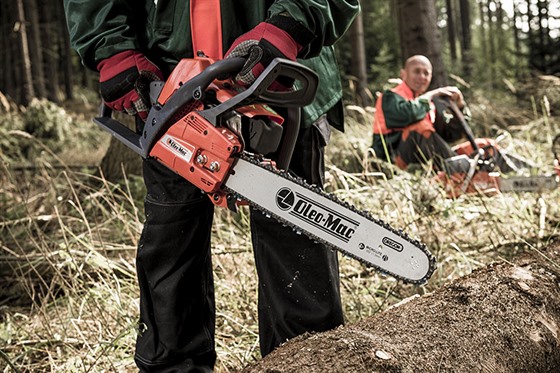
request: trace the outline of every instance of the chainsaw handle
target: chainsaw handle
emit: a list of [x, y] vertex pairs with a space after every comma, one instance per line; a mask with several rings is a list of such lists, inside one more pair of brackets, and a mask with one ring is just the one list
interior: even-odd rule
[[[265, 103], [273, 106], [282, 107], [302, 107], [308, 105], [314, 100], [318, 85], [319, 79], [316, 73], [310, 69], [296, 62], [285, 59], [275, 58], [256, 80], [251, 87], [252, 93]], [[292, 91], [274, 91], [268, 90], [272, 83], [280, 77], [285, 77], [301, 84]]]
[[[247, 60], [242, 57], [232, 57], [216, 62], [178, 88], [163, 105], [154, 105], [148, 114], [142, 134], [138, 134], [119, 122], [111, 118], [111, 110], [103, 104], [100, 112], [100, 116], [94, 119], [95, 123], [118, 139], [142, 157], [147, 158], [152, 147], [171, 124], [171, 120], [190, 102], [203, 99], [205, 90], [216, 79], [239, 72]], [[293, 108], [301, 107], [311, 103], [315, 96], [318, 84], [318, 76], [310, 69], [296, 62], [285, 59], [275, 58], [255, 81], [252, 85], [232, 98], [214, 107], [200, 112], [201, 115], [215, 125], [219, 116], [230, 109], [255, 103], [264, 103], [280, 107]], [[280, 76], [290, 78], [299, 83], [300, 87], [294, 91], [280, 92], [268, 91], [269, 86]]]
[[479, 153], [480, 149], [477, 143], [473, 133], [461, 110], [457, 106], [456, 102], [449, 97], [439, 97], [442, 99], [448, 101], [449, 107], [453, 113], [453, 114], [459, 121], [461, 125], [463, 131], [467, 139], [472, 147], [474, 152]]
[[[228, 100], [214, 107], [200, 112], [202, 116], [212, 123], [217, 123], [217, 118], [225, 112], [238, 107], [257, 103], [261, 103], [277, 107], [288, 108], [300, 108], [311, 103], [315, 97], [319, 81], [318, 75], [306, 66], [302, 65], [297, 62], [281, 58], [275, 58], [256, 79], [254, 83], [245, 90]], [[269, 88], [273, 82], [277, 80], [280, 76], [289, 78], [299, 83], [300, 87], [292, 91], [270, 91]]]

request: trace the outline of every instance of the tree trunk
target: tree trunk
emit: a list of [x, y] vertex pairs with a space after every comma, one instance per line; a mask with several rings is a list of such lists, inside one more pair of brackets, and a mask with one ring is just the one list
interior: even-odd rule
[[356, 93], [359, 100], [359, 104], [362, 106], [372, 106], [372, 95], [368, 88], [367, 77], [367, 63], [366, 59], [364, 39], [363, 20], [362, 13], [360, 13], [355, 20], [350, 29], [352, 45], [352, 55], [353, 59], [352, 68], [352, 74], [356, 77], [357, 81]]
[[17, 16], [18, 24], [17, 29], [19, 37], [20, 59], [22, 68], [21, 73], [22, 86], [23, 90], [21, 93], [21, 97], [18, 98], [18, 102], [24, 106], [28, 104], [35, 95], [31, 68], [31, 64], [28, 41], [26, 22], [23, 0], [17, 0]]
[[512, 263], [498, 262], [451, 282], [432, 293], [416, 298], [410, 298], [391, 308], [370, 318], [323, 333], [302, 335], [286, 343], [257, 363], [245, 368], [243, 372], [463, 372], [558, 372], [560, 365], [560, 286], [560, 248], [557, 244], [542, 252], [534, 251]]
[[549, 24], [550, 21], [548, 12], [549, 5], [547, 0], [538, 0], [537, 4], [539, 25], [538, 32], [539, 38], [539, 42], [540, 60], [541, 70], [544, 74], [548, 74], [552, 73], [548, 67], [549, 63], [549, 35], [550, 31]]
[[46, 91], [44, 70], [43, 57], [42, 53], [43, 49], [41, 39], [41, 34], [39, 16], [36, 0], [24, 0], [24, 7], [29, 32], [28, 33], [29, 54], [31, 63], [31, 71], [32, 73], [34, 90], [36, 97], [43, 98], [47, 96]]
[[437, 17], [435, 4], [435, 0], [416, 1], [418, 0], [396, 0], [396, 6], [403, 61], [412, 55], [421, 54], [429, 58], [433, 66], [433, 75], [431, 87], [437, 87], [447, 85], [447, 77], [445, 68], [442, 57], [442, 48], [441, 35], [437, 27]]
[[[43, 2], [42, 12], [43, 26], [41, 36], [42, 34], [43, 48], [43, 58], [45, 62], [46, 81], [47, 93], [46, 97], [51, 101], [56, 103], [60, 103], [59, 94], [59, 84], [58, 86], [59, 76], [57, 66], [60, 57], [56, 48], [56, 44], [60, 43], [61, 36], [57, 31], [57, 20], [59, 9], [53, 6], [55, 4], [45, 4], [50, 1], [43, 0], [39, 0]], [[62, 29], [63, 35], [67, 33], [66, 29]], [[56, 43], [52, 42], [56, 39]]]
[[4, 7], [0, 7], [0, 66], [3, 66], [4, 68], [0, 70], [0, 92], [3, 92], [5, 94], [10, 92], [8, 88], [11, 83], [10, 64], [11, 59], [10, 50], [10, 43], [8, 39], [10, 34], [9, 30], [11, 24], [9, 18], [9, 5]]
[[490, 76], [489, 79], [491, 90], [493, 87], [495, 82], [496, 76], [496, 60], [495, 43], [496, 33], [494, 29], [494, 24], [493, 20], [494, 16], [494, 13], [491, 8], [488, 0], [486, 0], [486, 7], [488, 31], [488, 38], [489, 62], [489, 72]]
[[521, 58], [522, 54], [521, 49], [521, 42], [519, 33], [518, 22], [521, 18], [518, 7], [517, 1], [513, 1], [513, 24], [512, 26], [514, 43], [515, 57], [515, 74], [518, 79], [521, 75]]
[[453, 0], [446, 0], [447, 25], [447, 32], [450, 54], [451, 62], [455, 62], [457, 58], [456, 43], [456, 34], [454, 18], [453, 4]]
[[[60, 30], [59, 35], [61, 35], [61, 41], [59, 44], [59, 58], [62, 75], [62, 85], [64, 88], [64, 92], [67, 100], [71, 100], [74, 98], [73, 83], [72, 57], [74, 53], [71, 48], [69, 34], [67, 28], [66, 19], [61, 2], [57, 1], [56, 11], [57, 17], [56, 27]], [[91, 88], [91, 85], [85, 85], [85, 88]], [[82, 71], [86, 72], [87, 68], [82, 68]]]
[[463, 70], [466, 78], [470, 78], [471, 74], [472, 64], [471, 37], [470, 5], [468, 0], [460, 0], [461, 33], [461, 53], [463, 65]]
[[537, 53], [538, 47], [534, 30], [535, 24], [533, 12], [531, 6], [533, 1], [529, 0], [526, 0], [526, 7], [527, 13], [526, 11], [527, 23], [528, 27], [527, 30], [527, 40], [529, 52], [528, 55], [528, 60], [529, 66], [539, 69], [541, 68], [538, 66], [538, 57]]

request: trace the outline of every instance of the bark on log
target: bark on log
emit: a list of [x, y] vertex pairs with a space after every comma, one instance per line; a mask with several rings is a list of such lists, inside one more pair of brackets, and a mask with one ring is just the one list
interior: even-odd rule
[[329, 332], [300, 336], [286, 343], [257, 363], [245, 368], [243, 372], [473, 372], [560, 372], [560, 246], [554, 245], [541, 252], [533, 251], [512, 263], [500, 262], [492, 264], [447, 284], [432, 293], [416, 298], [352, 325], [343, 326]]

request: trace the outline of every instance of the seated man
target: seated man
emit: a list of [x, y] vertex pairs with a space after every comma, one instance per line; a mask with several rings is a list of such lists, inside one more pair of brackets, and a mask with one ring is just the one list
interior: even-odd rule
[[410, 163], [426, 163], [432, 159], [435, 169], [443, 170], [443, 160], [455, 155], [447, 142], [459, 140], [462, 134], [459, 128], [450, 128], [438, 121], [436, 126], [436, 116], [442, 117], [440, 112], [437, 116], [434, 102], [439, 98], [448, 98], [454, 101], [459, 109], [463, 109], [465, 105], [461, 91], [456, 87], [448, 86], [426, 92], [432, 77], [432, 65], [427, 57], [420, 55], [414, 55], [406, 60], [405, 65], [401, 72], [402, 83], [391, 90], [386, 91], [377, 99], [373, 128], [373, 149], [378, 157], [396, 164], [399, 168], [406, 169]]

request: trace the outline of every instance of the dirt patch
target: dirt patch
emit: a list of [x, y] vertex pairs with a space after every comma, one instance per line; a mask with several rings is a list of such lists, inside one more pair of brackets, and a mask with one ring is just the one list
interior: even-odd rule
[[256, 364], [245, 368], [242, 372], [471, 372], [476, 371], [499, 372], [558, 372], [560, 368], [560, 265], [560, 248], [556, 245], [541, 252], [534, 251], [513, 263], [497, 262], [452, 282], [430, 294], [411, 299], [363, 321], [324, 333], [303, 335], [288, 342]]

